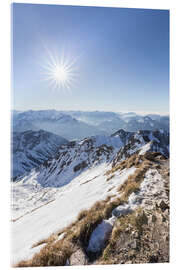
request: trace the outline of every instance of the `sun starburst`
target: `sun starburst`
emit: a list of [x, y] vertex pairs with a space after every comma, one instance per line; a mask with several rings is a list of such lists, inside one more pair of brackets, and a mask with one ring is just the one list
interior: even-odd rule
[[46, 48], [47, 53], [46, 62], [45, 64], [41, 65], [42, 69], [43, 80], [47, 81], [48, 82], [50, 87], [53, 88], [65, 90], [70, 90], [74, 84], [77, 80], [77, 66], [76, 64], [77, 58], [72, 59], [72, 58], [65, 56], [64, 52], [62, 51], [56, 54], [52, 52]]

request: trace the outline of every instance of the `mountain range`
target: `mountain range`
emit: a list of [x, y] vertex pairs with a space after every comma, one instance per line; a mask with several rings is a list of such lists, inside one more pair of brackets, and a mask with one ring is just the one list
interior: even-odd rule
[[42, 129], [53, 133], [63, 137], [67, 139], [67, 140], [82, 139], [86, 137], [98, 135], [110, 135], [114, 132], [120, 129], [123, 129], [127, 131], [149, 130], [153, 130], [162, 129], [168, 131], [169, 129], [169, 116], [151, 115], [142, 116], [134, 113], [133, 112], [129, 113], [102, 112], [98, 111], [91, 112], [73, 111], [66, 111], [46, 110], [36, 111], [30, 110], [25, 112], [13, 111], [12, 114], [12, 125], [13, 131], [22, 132], [22, 131], [31, 130], [38, 131], [36, 130]]

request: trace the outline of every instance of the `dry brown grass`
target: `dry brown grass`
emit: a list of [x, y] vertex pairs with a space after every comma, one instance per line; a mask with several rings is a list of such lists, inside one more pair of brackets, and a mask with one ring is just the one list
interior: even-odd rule
[[[46, 243], [46, 246], [42, 248], [40, 252], [34, 256], [31, 260], [25, 261], [20, 262], [16, 267], [49, 266], [59, 266], [65, 265], [66, 261], [71, 255], [80, 246], [86, 248], [88, 244], [91, 234], [100, 222], [101, 223], [104, 218], [108, 218], [110, 216], [113, 209], [120, 204], [123, 203], [120, 198], [116, 198], [114, 201], [110, 202], [112, 196], [108, 196], [105, 200], [96, 202], [89, 210], [85, 210], [81, 211], [78, 216], [75, 222], [74, 222], [59, 232], [67, 232], [64, 238], [58, 241], [57, 240], [57, 234], [50, 235], [50, 237], [35, 244], [34, 247], [43, 243]], [[53, 241], [56, 240], [56, 242]]]
[[71, 241], [71, 239], [66, 238], [64, 239], [63, 239], [54, 244], [48, 244], [43, 248], [41, 250], [37, 255], [36, 253], [32, 259], [28, 261], [24, 261], [20, 262], [17, 266], [19, 267], [44, 266], [52, 266], [65, 265], [66, 261], [75, 249], [75, 247]]
[[107, 176], [114, 173], [115, 172], [119, 170], [121, 171], [122, 170], [126, 168], [131, 168], [133, 166], [137, 167], [137, 168], [141, 166], [142, 162], [146, 160], [143, 156], [138, 155], [138, 153], [136, 153], [134, 154], [125, 160], [121, 161], [120, 163], [113, 167], [112, 168], [112, 169], [106, 172], [106, 174]]
[[33, 248], [46, 243], [46, 244], [54, 242], [56, 239], [57, 241], [58, 234], [54, 234], [54, 232], [51, 236], [45, 239], [39, 241], [32, 245], [32, 249]]
[[[75, 222], [74, 222], [62, 230], [61, 231], [67, 232], [64, 238], [58, 241], [54, 242], [54, 240], [57, 240], [57, 234], [50, 237], [35, 244], [34, 247], [43, 243], [46, 243], [46, 246], [42, 248], [40, 252], [34, 256], [31, 260], [25, 261], [20, 262], [16, 267], [44, 266], [60, 266], [65, 265], [66, 261], [71, 255], [78, 247], [79, 245], [84, 247], [88, 244], [90, 236], [95, 227], [101, 222], [104, 217], [103, 215], [103, 211], [107, 202], [107, 200], [96, 202], [88, 211], [84, 210], [79, 214]], [[108, 197], [109, 200], [112, 197]]]
[[82, 210], [78, 215], [77, 220], [79, 220], [79, 221], [86, 217], [88, 213], [88, 211], [86, 210]]
[[139, 191], [139, 188], [140, 184], [135, 182], [128, 182], [128, 183], [125, 187], [123, 191], [123, 193], [122, 198], [126, 201], [129, 197], [131, 194], [131, 193]]
[[148, 170], [151, 164], [148, 160], [146, 160], [141, 163], [140, 163], [138, 168], [136, 170], [134, 174], [129, 176], [127, 180], [121, 185], [119, 186], [118, 191], [123, 194], [121, 197], [121, 199], [126, 202], [131, 193], [136, 192], [138, 191], [141, 183], [144, 179], [146, 171]]
[[113, 209], [120, 205], [124, 204], [126, 202], [120, 197], [116, 198], [116, 199], [112, 201], [107, 203], [105, 206], [104, 210], [103, 211], [103, 215], [105, 219], [106, 217], [106, 219], [110, 217]]
[[127, 159], [127, 167], [125, 168], [129, 168], [133, 166], [137, 167], [141, 164], [142, 158], [143, 157], [141, 157], [137, 154], [135, 154], [131, 156]]

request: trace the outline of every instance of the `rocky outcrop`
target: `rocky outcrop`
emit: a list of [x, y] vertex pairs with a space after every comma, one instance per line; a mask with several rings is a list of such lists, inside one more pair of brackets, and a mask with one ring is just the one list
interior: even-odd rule
[[88, 263], [88, 258], [85, 253], [85, 252], [80, 248], [72, 254], [66, 264], [67, 265], [71, 266], [76, 265], [87, 265]]

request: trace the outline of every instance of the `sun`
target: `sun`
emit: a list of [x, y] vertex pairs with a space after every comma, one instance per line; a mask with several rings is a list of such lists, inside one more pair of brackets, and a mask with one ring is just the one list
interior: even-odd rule
[[56, 66], [56, 68], [54, 70], [53, 75], [55, 80], [57, 80], [57, 82], [62, 83], [62, 82], [66, 82], [66, 81], [68, 78], [68, 72], [64, 66]]
[[43, 67], [42, 75], [43, 73], [43, 80], [47, 81], [49, 85], [50, 88], [53, 88], [65, 90], [71, 89], [74, 84], [77, 80], [77, 68], [76, 64], [77, 58], [73, 59], [66, 56], [66, 58], [64, 52], [54, 53], [48, 50], [47, 51], [48, 53], [46, 57], [45, 56], [46, 61], [43, 65], [41, 64], [42, 69]]
[[56, 82], [56, 84], [65, 84], [68, 80], [68, 70], [65, 70], [67, 69], [63, 66], [56, 66], [54, 70], [53, 69], [53, 74], [52, 74], [54, 78], [54, 79]]

